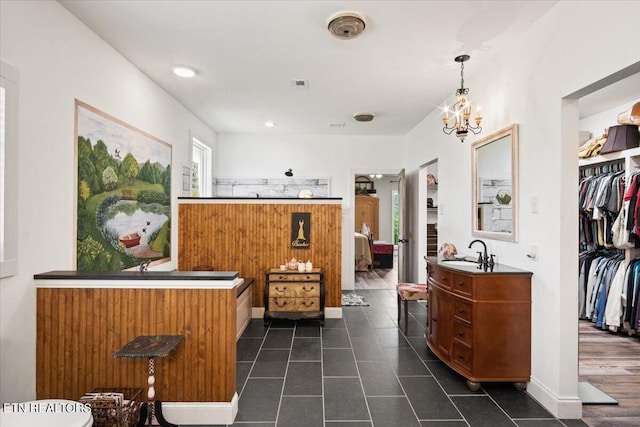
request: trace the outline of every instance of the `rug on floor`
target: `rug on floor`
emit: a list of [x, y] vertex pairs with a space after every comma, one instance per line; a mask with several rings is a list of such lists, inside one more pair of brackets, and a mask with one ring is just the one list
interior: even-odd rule
[[369, 306], [369, 304], [365, 301], [363, 296], [358, 294], [352, 293], [348, 293], [346, 294], [342, 294], [342, 305], [345, 306]]

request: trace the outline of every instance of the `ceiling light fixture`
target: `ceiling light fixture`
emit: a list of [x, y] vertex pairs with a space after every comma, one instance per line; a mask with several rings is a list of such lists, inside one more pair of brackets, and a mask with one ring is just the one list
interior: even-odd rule
[[361, 34], [365, 29], [366, 25], [363, 17], [353, 12], [342, 12], [331, 17], [328, 24], [328, 30], [331, 34], [340, 39], [347, 40], [355, 38]]
[[353, 115], [354, 119], [359, 122], [369, 122], [373, 120], [374, 118], [374, 114], [369, 112], [360, 112]]
[[173, 73], [178, 76], [186, 78], [191, 78], [195, 76], [196, 72], [193, 68], [184, 66], [174, 66], [172, 69]]
[[[456, 91], [457, 102], [450, 108], [445, 104], [443, 110], [444, 115], [442, 118], [444, 125], [443, 132], [449, 136], [455, 129], [457, 138], [459, 138], [463, 143], [470, 130], [474, 134], [478, 134], [483, 130], [480, 126], [482, 118], [479, 104], [476, 108], [475, 127], [470, 121], [472, 107], [472, 103], [468, 98], [469, 89], [464, 87], [464, 62], [470, 59], [470, 55], [461, 55], [453, 59], [461, 64], [461, 86]], [[450, 125], [451, 118], [448, 116], [451, 112], [455, 121]]]
[[384, 176], [381, 174], [371, 174], [369, 175], [371, 179], [375, 178], [380, 179]]
[[264, 126], [270, 128], [274, 127], [277, 125], [273, 122], [269, 121], [264, 123]]

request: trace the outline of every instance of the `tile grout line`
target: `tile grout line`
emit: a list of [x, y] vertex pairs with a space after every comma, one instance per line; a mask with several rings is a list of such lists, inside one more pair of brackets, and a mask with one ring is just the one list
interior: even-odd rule
[[[447, 398], [465, 423], [469, 426], [471, 425], [464, 415], [453, 401], [450, 396], [446, 391], [438, 379], [433, 373], [427, 364], [425, 360], [423, 360], [417, 352], [413, 345], [409, 342], [411, 348], [434, 379], [434, 380], [443, 393]], [[428, 320], [428, 306], [425, 304], [424, 308], [427, 313], [427, 322]], [[414, 318], [420, 325], [420, 323], [414, 315], [410, 313]], [[399, 332], [407, 339], [406, 335], [401, 331]], [[425, 341], [425, 346], [429, 351], [428, 347]], [[426, 328], [425, 331], [426, 334]]]

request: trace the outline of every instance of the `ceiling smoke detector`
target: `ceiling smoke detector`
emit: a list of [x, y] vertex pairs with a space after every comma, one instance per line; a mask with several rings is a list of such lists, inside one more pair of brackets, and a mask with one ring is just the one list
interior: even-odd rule
[[343, 12], [335, 15], [331, 18], [328, 24], [328, 28], [329, 32], [338, 38], [343, 39], [353, 39], [360, 35], [365, 29], [366, 25], [363, 17], [353, 12]]
[[369, 122], [373, 120], [374, 118], [374, 114], [369, 112], [359, 112], [361, 113], [357, 113], [353, 116], [356, 121], [361, 122]]

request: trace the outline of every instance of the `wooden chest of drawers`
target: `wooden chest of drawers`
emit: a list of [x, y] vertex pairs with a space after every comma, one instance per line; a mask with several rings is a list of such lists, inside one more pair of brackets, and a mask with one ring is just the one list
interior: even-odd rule
[[264, 293], [265, 308], [264, 317], [265, 326], [271, 318], [286, 318], [291, 319], [318, 318], [322, 327], [324, 320], [325, 291], [324, 286], [324, 271], [320, 268], [314, 268], [311, 272], [285, 271], [277, 269], [269, 269], [265, 272], [266, 278]]

